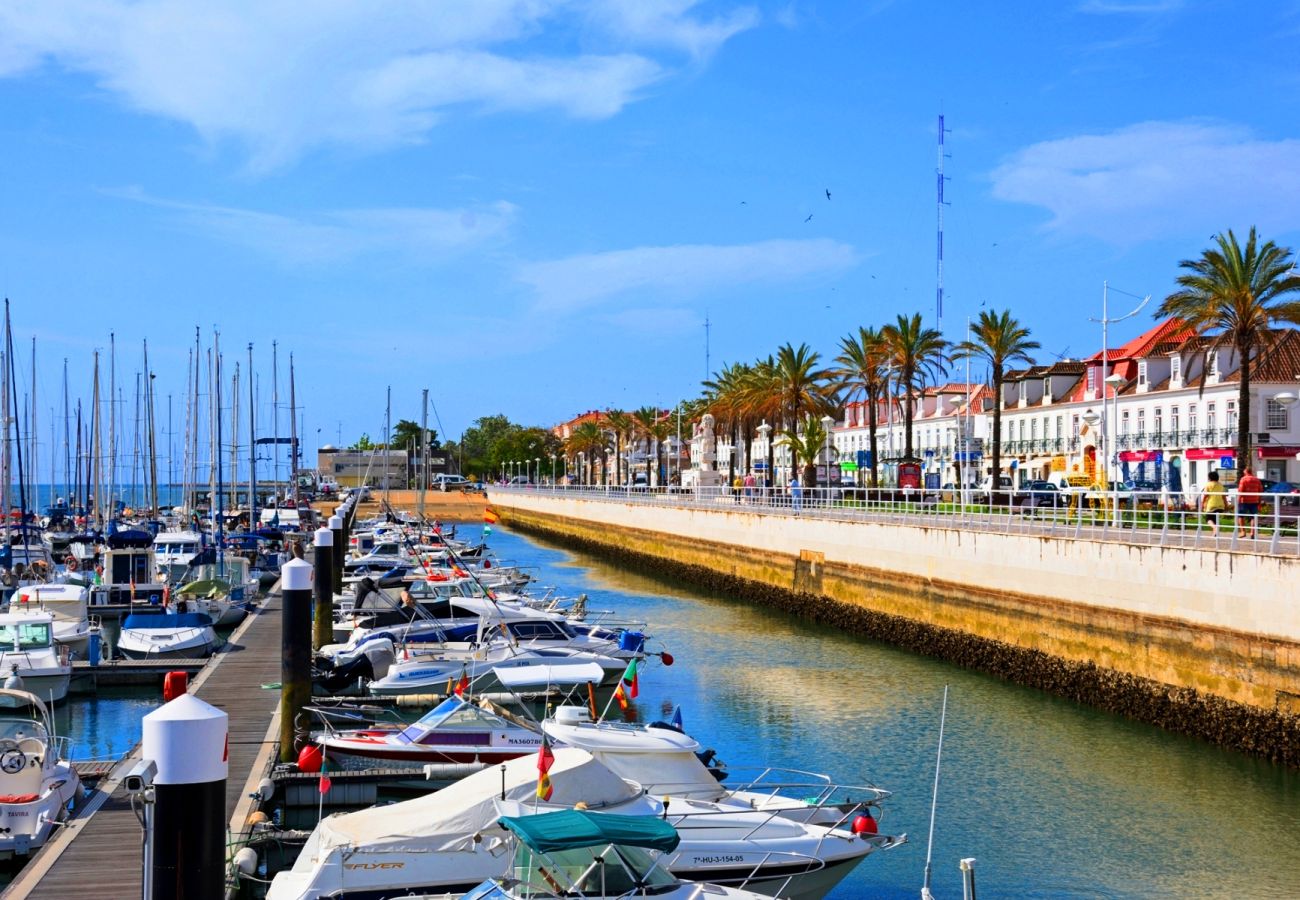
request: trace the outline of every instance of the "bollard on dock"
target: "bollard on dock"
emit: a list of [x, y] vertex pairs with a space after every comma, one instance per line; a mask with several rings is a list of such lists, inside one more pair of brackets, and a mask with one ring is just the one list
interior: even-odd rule
[[322, 527], [314, 533], [314, 590], [315, 602], [314, 613], [313, 648], [317, 649], [333, 641], [333, 578], [334, 534], [330, 527]]
[[281, 639], [282, 657], [281, 663], [280, 758], [282, 762], [295, 762], [295, 728], [311, 698], [311, 643], [312, 565], [301, 559], [293, 559], [282, 567], [282, 602], [283, 610]]

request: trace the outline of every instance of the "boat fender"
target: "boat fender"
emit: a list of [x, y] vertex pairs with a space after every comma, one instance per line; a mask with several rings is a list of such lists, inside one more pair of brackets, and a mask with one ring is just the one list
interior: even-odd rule
[[247, 876], [253, 875], [257, 871], [258, 857], [256, 851], [249, 847], [244, 847], [235, 854], [233, 862], [235, 868], [240, 875]]
[[318, 773], [321, 769], [323, 758], [321, 748], [315, 744], [310, 744], [302, 748], [298, 755], [297, 765], [300, 772], [312, 774]]
[[188, 692], [188, 674], [183, 671], [172, 671], [165, 674], [163, 685], [163, 698], [165, 703], [170, 701]]
[[878, 833], [878, 827], [874, 818], [867, 811], [855, 818], [852, 823], [852, 830], [854, 834], [861, 835], [874, 835]]

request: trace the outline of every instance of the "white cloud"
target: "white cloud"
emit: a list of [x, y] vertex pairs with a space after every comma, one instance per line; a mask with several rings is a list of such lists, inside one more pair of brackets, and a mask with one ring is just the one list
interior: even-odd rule
[[992, 173], [993, 195], [998, 199], [1043, 207], [1052, 213], [1048, 228], [1059, 233], [1092, 235], [1119, 244], [1204, 231], [1209, 234], [1228, 227], [1241, 230], [1255, 224], [1266, 230], [1294, 229], [1294, 210], [1300, 203], [1300, 139], [1262, 140], [1240, 127], [1189, 122], [1146, 122], [1103, 134], [1084, 135], [1037, 143], [1017, 152]]
[[[48, 61], [70, 71], [85, 73], [134, 109], [188, 123], [208, 142], [234, 141], [249, 151], [253, 170], [272, 170], [321, 145], [344, 145], [377, 148], [419, 141], [455, 106], [495, 110], [555, 110], [571, 116], [609, 117], [673, 71], [674, 54], [704, 59], [730, 37], [757, 24], [757, 14], [742, 6], [708, 20], [694, 13], [698, 0], [425, 0], [379, 5], [351, 0], [230, 0], [218, 5], [183, 0], [8, 0], [0, 6], [0, 76], [16, 76]], [[581, 25], [581, 42], [572, 40], [573, 25]]]
[[504, 201], [473, 209], [385, 208], [326, 211], [298, 217], [238, 208], [177, 202], [151, 197], [133, 187], [104, 193], [171, 211], [179, 225], [188, 230], [258, 252], [288, 266], [310, 266], [348, 262], [362, 256], [394, 253], [421, 263], [434, 262], [471, 250], [505, 234], [514, 220], [515, 207]]
[[819, 273], [843, 270], [856, 264], [858, 257], [852, 246], [827, 239], [808, 240], [773, 240], [744, 245], [684, 245], [636, 248], [583, 255], [529, 264], [520, 269], [519, 280], [535, 289], [538, 308], [550, 312], [571, 312], [597, 305], [605, 300], [625, 294], [661, 295], [678, 299], [717, 290], [761, 283], [786, 283]]

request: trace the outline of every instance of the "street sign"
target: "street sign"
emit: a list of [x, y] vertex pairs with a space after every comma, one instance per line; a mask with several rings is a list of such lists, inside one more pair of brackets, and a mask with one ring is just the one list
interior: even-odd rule
[[1231, 470], [1235, 468], [1235, 456], [1229, 455], [1220, 456], [1219, 463], [1219, 468]]
[[866, 450], [858, 450], [856, 453], [856, 461], [858, 468], [870, 468], [872, 461], [872, 456], [870, 451]]

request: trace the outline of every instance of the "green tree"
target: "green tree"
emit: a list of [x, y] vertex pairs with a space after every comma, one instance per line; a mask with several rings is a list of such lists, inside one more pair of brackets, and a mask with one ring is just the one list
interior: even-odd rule
[[889, 350], [889, 361], [893, 368], [894, 376], [893, 380], [900, 392], [905, 431], [904, 440], [904, 460], [914, 461], [912, 427], [915, 410], [915, 399], [925, 384], [946, 372], [945, 351], [948, 345], [938, 330], [923, 326], [921, 315], [917, 313], [910, 316], [898, 315], [896, 323], [886, 325], [880, 331]]
[[512, 426], [496, 438], [489, 450], [488, 458], [490, 467], [497, 470], [503, 462], [515, 462], [523, 464], [525, 469], [536, 475], [552, 454], [558, 452], [561, 443], [551, 430], [536, 427]]
[[604, 453], [606, 446], [606, 437], [600, 426], [594, 420], [581, 423], [573, 429], [564, 444], [566, 456], [572, 466], [580, 453], [587, 463], [585, 483], [591, 484], [594, 468], [591, 464], [597, 455]]
[[[838, 394], [832, 370], [819, 367], [821, 355], [802, 343], [798, 349], [788, 343], [778, 348], [775, 360], [775, 381], [787, 436], [795, 438], [800, 423], [808, 418], [831, 413], [838, 408]], [[792, 459], [792, 472], [796, 465]]]
[[[419, 423], [403, 419], [398, 421], [394, 427], [391, 442], [394, 449], [403, 449], [414, 448], [418, 451], [421, 445], [421, 429]], [[428, 431], [428, 441], [430, 448], [436, 449], [438, 446], [437, 431], [431, 427]]]
[[620, 484], [626, 484], [630, 479], [630, 473], [626, 471], [626, 465], [624, 459], [624, 446], [630, 439], [635, 427], [635, 423], [631, 416], [623, 410], [611, 409], [604, 414], [604, 419], [607, 425], [614, 431], [616, 438], [616, 458], [614, 480]]
[[804, 463], [802, 483], [805, 487], [816, 487], [816, 463], [818, 455], [824, 451], [827, 445], [828, 432], [819, 418], [806, 417], [799, 430], [789, 429], [782, 437], [782, 441], [791, 449], [792, 471], [798, 467], [800, 460]]
[[499, 458], [492, 458], [492, 449], [499, 438], [520, 426], [513, 424], [505, 415], [497, 414], [478, 418], [462, 435], [461, 448], [466, 473], [472, 473], [485, 478], [493, 477], [498, 471]]
[[878, 486], [878, 409], [881, 399], [888, 395], [889, 379], [887, 366], [889, 359], [889, 348], [880, 331], [874, 327], [860, 327], [856, 336], [851, 334], [840, 340], [841, 353], [835, 360], [839, 367], [834, 372], [847, 397], [860, 396], [866, 406], [869, 437], [871, 485]]
[[1029, 339], [1030, 331], [1009, 314], [1009, 310], [1002, 311], [984, 310], [971, 327], [971, 338], [956, 344], [953, 354], [954, 359], [978, 358], [990, 365], [994, 398], [992, 425], [992, 468], [994, 490], [1001, 471], [1001, 428], [1002, 388], [1007, 364], [1019, 363], [1032, 364], [1031, 352], [1040, 348], [1040, 343]]
[[360, 437], [349, 449], [365, 452], [377, 449], [377, 445], [373, 443], [368, 433], [363, 433]]
[[1198, 334], [1210, 337], [1206, 356], [1226, 347], [1235, 351], [1240, 367], [1238, 394], [1237, 466], [1247, 467], [1251, 449], [1250, 386], [1255, 353], [1267, 342], [1271, 326], [1276, 323], [1300, 324], [1300, 301], [1291, 298], [1300, 290], [1300, 277], [1295, 274], [1292, 251], [1268, 241], [1259, 246], [1256, 229], [1252, 226], [1244, 249], [1231, 230], [1215, 237], [1215, 247], [1205, 250], [1199, 259], [1181, 261], [1178, 266], [1185, 271], [1176, 280], [1181, 289], [1167, 296], [1156, 312], [1156, 317], [1177, 317]]

